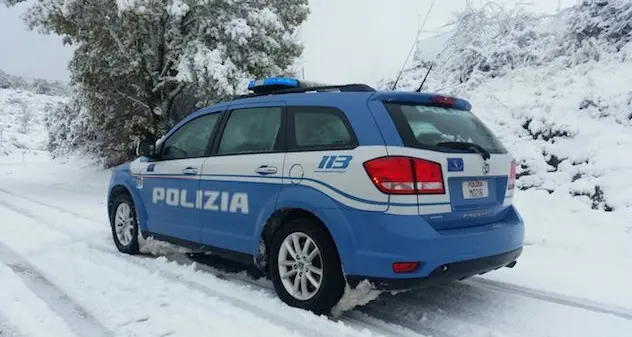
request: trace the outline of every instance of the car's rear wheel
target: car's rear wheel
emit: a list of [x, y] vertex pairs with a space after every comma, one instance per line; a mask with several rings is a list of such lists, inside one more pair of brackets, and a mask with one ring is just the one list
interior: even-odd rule
[[133, 201], [129, 195], [125, 193], [121, 193], [113, 197], [110, 218], [113, 240], [118, 250], [124, 253], [131, 254], [139, 254], [138, 227], [137, 219]]
[[316, 221], [310, 218], [301, 217], [289, 221], [276, 232], [272, 239], [270, 259], [270, 275], [276, 291], [281, 300], [292, 306], [310, 310], [318, 314], [327, 314], [330, 310], [340, 299], [344, 290], [344, 280], [338, 254], [334, 242], [324, 228]]

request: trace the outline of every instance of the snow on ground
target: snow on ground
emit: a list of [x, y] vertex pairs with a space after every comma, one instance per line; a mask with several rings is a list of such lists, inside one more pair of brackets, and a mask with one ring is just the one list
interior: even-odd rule
[[[229, 273], [220, 261], [209, 265], [191, 261], [187, 256], [169, 251], [158, 257], [148, 256], [134, 257], [120, 254], [113, 245], [107, 219], [105, 200], [110, 173], [79, 157], [51, 160], [41, 149], [41, 142], [33, 141], [31, 148], [0, 157], [0, 323], [0, 331], [7, 336], [189, 336], [208, 335], [237, 336], [257, 333], [264, 336], [496, 336], [596, 336], [623, 336], [632, 329], [632, 291], [630, 287], [632, 265], [626, 257], [632, 256], [632, 230], [626, 213], [595, 211], [576, 198], [560, 193], [551, 194], [540, 190], [518, 191], [516, 202], [527, 224], [527, 246], [516, 267], [502, 270], [451, 285], [382, 296], [369, 304], [346, 313], [340, 319], [321, 317], [286, 306], [275, 295], [268, 279], [252, 280], [245, 272]], [[32, 131], [34, 141], [42, 136]]]
[[[253, 330], [264, 336], [559, 336], [623, 336], [632, 328], [632, 292], [629, 287], [631, 264], [624, 258], [631, 255], [630, 232], [616, 231], [617, 225], [605, 231], [602, 222], [623, 223], [616, 213], [596, 212], [571, 197], [565, 199], [545, 192], [523, 191], [517, 193], [517, 203], [527, 222], [527, 244], [524, 254], [515, 268], [502, 270], [452, 285], [383, 296], [365, 306], [348, 312], [338, 320], [321, 317], [287, 306], [277, 299], [268, 280], [253, 280], [241, 273], [228, 275], [221, 266], [193, 263], [185, 255], [169, 254], [159, 257], [132, 257], [118, 253], [113, 245], [105, 211], [105, 201], [109, 172], [96, 168], [80, 158], [49, 160], [42, 154], [30, 154], [22, 161], [21, 156], [13, 156], [14, 163], [9, 166], [10, 157], [0, 163], [0, 216], [2, 233], [0, 240], [0, 328], [15, 336], [96, 336], [172, 336], [211, 335], [232, 336], [251, 335]], [[31, 313], [43, 317], [36, 320]]]
[[[53, 160], [44, 152], [46, 135], [42, 125], [44, 111], [61, 98], [0, 89], [0, 336], [194, 336], [209, 335], [234, 336], [258, 334], [268, 336], [361, 336], [584, 337], [626, 337], [632, 329], [632, 237], [631, 156], [632, 77], [623, 76], [632, 72], [629, 50], [570, 66], [561, 59], [552, 59], [537, 66], [519, 67], [494, 78], [485, 78], [457, 92], [472, 101], [475, 112], [498, 134], [523, 167], [515, 202], [526, 223], [526, 245], [517, 265], [450, 285], [382, 296], [367, 305], [345, 313], [340, 319], [321, 317], [289, 307], [275, 297], [268, 279], [255, 280], [214, 259], [194, 262], [183, 254], [162, 250], [160, 257], [120, 255], [112, 244], [105, 203], [109, 173], [78, 157]], [[21, 129], [25, 110], [34, 112], [28, 129]], [[420, 76], [414, 74], [402, 79], [416, 85]]]

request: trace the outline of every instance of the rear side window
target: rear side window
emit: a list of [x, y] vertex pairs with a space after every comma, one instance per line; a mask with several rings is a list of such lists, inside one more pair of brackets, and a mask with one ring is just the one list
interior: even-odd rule
[[314, 107], [310, 106], [300, 107], [288, 107], [292, 131], [290, 137], [290, 149], [299, 150], [308, 150], [349, 149], [357, 146], [357, 141], [351, 129], [350, 125], [343, 112], [335, 108], [329, 107]]
[[261, 108], [252, 108], [233, 110], [229, 117], [221, 138], [218, 150], [218, 154], [222, 155], [237, 154], [247, 154], [277, 152], [281, 136], [282, 116], [282, 107], [263, 107]]
[[456, 149], [450, 148], [449, 143], [456, 142], [472, 143], [481, 147], [491, 153], [507, 153], [506, 149], [489, 129], [471, 112], [448, 108], [415, 104], [384, 103], [388, 110], [404, 142], [405, 146], [423, 148], [447, 152], [452, 152]]

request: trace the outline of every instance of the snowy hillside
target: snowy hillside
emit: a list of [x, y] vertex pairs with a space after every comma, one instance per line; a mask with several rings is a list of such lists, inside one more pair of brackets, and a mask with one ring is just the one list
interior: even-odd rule
[[435, 65], [424, 89], [466, 97], [473, 103], [473, 111], [499, 135], [520, 163], [518, 186], [522, 189], [536, 189], [563, 196], [570, 195], [594, 209], [632, 211], [632, 180], [629, 175], [632, 170], [632, 158], [629, 154], [632, 146], [632, 78], [632, 14], [632, 2], [619, 0], [585, 2], [554, 17], [535, 16], [518, 10], [506, 11], [490, 5], [481, 9], [470, 9], [459, 16], [453, 37], [441, 45], [420, 43], [416, 62], [399, 81], [398, 89], [417, 89], [431, 62]]
[[45, 127], [45, 119], [47, 114], [59, 104], [67, 99], [60, 96], [53, 96], [37, 94], [30, 91], [9, 89], [0, 89], [0, 161], [3, 161], [2, 157], [11, 155], [18, 156], [24, 153], [34, 153], [34, 151], [42, 151], [46, 149], [48, 139]]
[[63, 120], [59, 117], [76, 113], [64, 97], [39, 95], [29, 91], [0, 88], [0, 337], [229, 336], [265, 336], [430, 337], [626, 337], [632, 329], [632, 178], [632, 75], [632, 2], [599, 0], [551, 19], [518, 12], [502, 12], [493, 6], [467, 12], [458, 18], [457, 37], [431, 52], [422, 45], [415, 65], [404, 74], [398, 88], [417, 88], [432, 57], [436, 64], [425, 89], [467, 97], [473, 104], [475, 113], [494, 129], [521, 164], [519, 186], [514, 201], [526, 224], [525, 249], [516, 266], [446, 285], [381, 296], [338, 317], [325, 317], [287, 306], [275, 294], [269, 278], [254, 279], [241, 267], [213, 257], [195, 259], [161, 244], [150, 247], [151, 254], [131, 256], [117, 252], [105, 208], [110, 171], [83, 157], [50, 157], [48, 134], [63, 135], [62, 140], [74, 139], [68, 124], [81, 125], [81, 119]]
[[10, 89], [28, 91], [38, 94], [54, 96], [66, 96], [69, 92], [68, 85], [60, 81], [53, 81], [40, 78], [27, 78], [8, 74], [2, 70], [0, 70], [0, 89]]

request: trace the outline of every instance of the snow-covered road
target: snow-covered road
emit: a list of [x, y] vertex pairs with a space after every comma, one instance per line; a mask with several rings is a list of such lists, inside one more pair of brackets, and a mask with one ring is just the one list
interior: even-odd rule
[[[630, 263], [632, 234], [624, 221], [569, 211], [568, 220], [585, 219], [586, 225], [576, 224], [572, 241], [559, 233], [566, 229], [559, 207], [542, 212], [542, 205], [555, 203], [538, 194], [525, 193], [517, 196], [528, 227], [528, 247], [516, 267], [451, 285], [383, 296], [366, 306], [348, 312], [339, 319], [331, 319], [288, 307], [275, 297], [268, 280], [253, 280], [244, 272], [228, 273], [221, 263], [210, 265], [192, 262], [186, 255], [163, 251], [164, 255], [132, 257], [118, 253], [111, 241], [105, 210], [105, 196], [108, 174], [80, 161], [65, 164], [48, 160], [43, 154], [20, 162], [0, 162], [0, 337], [55, 336], [253, 336], [435, 336], [439, 337], [466, 336], [590, 336], [609, 337], [628, 336], [632, 328], [632, 267]], [[562, 229], [556, 231], [549, 228], [555, 223]], [[538, 216], [524, 214], [538, 210]], [[595, 224], [609, 220], [611, 225]]]

